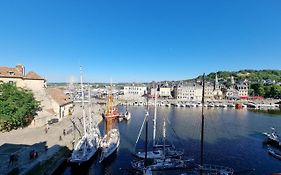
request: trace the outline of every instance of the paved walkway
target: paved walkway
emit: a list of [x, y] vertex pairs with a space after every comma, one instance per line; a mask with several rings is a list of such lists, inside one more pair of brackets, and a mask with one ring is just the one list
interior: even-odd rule
[[[39, 154], [39, 158], [34, 161], [30, 162], [28, 166], [22, 165], [17, 165], [21, 167], [27, 167], [23, 169], [19, 168], [23, 171], [28, 171], [29, 167], [36, 165], [36, 162], [48, 159], [54, 154], [56, 153], [58, 146], [67, 146], [70, 150], [73, 149], [73, 140], [79, 138], [79, 132], [74, 129], [72, 121], [74, 121], [76, 125], [83, 135], [82, 118], [82, 109], [80, 105], [76, 105], [74, 109], [74, 115], [63, 118], [60, 122], [49, 125], [49, 128], [46, 134], [46, 126], [42, 127], [34, 128], [27, 127], [22, 129], [19, 129], [4, 133], [0, 133], [0, 146], [6, 143], [16, 144], [21, 145], [19, 144], [32, 145], [36, 143], [45, 142], [48, 147], [53, 149], [48, 150], [47, 154]], [[94, 119], [98, 124], [102, 119], [100, 114], [104, 110], [101, 106], [97, 106], [93, 109], [94, 115]], [[8, 154], [6, 150], [2, 155], [6, 160], [1, 161], [8, 163], [9, 155], [16, 152], [16, 148], [15, 151], [11, 150]], [[86, 115], [90, 113], [86, 110]], [[4, 167], [5, 169], [8, 167]], [[12, 167], [8, 168], [11, 169]], [[65, 135], [64, 131], [65, 129]]]
[[[57, 144], [63, 146], [67, 146], [70, 148], [72, 140], [79, 137], [79, 133], [77, 131], [73, 133], [73, 126], [72, 122], [73, 120], [79, 129], [80, 127], [80, 131], [83, 132], [82, 125], [82, 108], [78, 105], [76, 105], [74, 111], [73, 115], [63, 118], [60, 122], [49, 125], [49, 128], [46, 134], [46, 131], [45, 133], [46, 127], [32, 128], [26, 127], [26, 128], [14, 130], [9, 132], [1, 133], [0, 134], [0, 145], [4, 144], [5, 143], [22, 144], [26, 144], [31, 145], [35, 143], [43, 142], [47, 141], [47, 146], [50, 147]], [[101, 118], [100, 114], [103, 110], [99, 106], [94, 109], [96, 122], [100, 122]], [[68, 134], [64, 135], [63, 132], [64, 128]], [[86, 115], [88, 114], [86, 110]]]

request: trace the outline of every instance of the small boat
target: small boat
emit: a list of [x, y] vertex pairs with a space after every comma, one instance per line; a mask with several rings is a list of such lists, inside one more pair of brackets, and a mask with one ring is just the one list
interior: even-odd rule
[[101, 151], [100, 163], [106, 159], [108, 157], [115, 151], [116, 151], [119, 146], [120, 142], [120, 134], [118, 130], [118, 129], [113, 128], [115, 129], [112, 129], [105, 135], [101, 141], [100, 145]]
[[212, 103], [210, 103], [206, 106], [212, 108], [214, 107], [214, 104]]
[[272, 144], [277, 146], [281, 146], [281, 144], [279, 136], [276, 132], [274, 127], [272, 127], [271, 130], [272, 130], [271, 133], [265, 133], [267, 132], [262, 133], [267, 137], [267, 142], [271, 143]]
[[281, 153], [273, 150], [269, 148], [268, 151], [269, 154], [275, 158], [281, 160]]
[[168, 103], [164, 106], [168, 107], [172, 106]]
[[129, 120], [131, 119], [131, 113], [127, 111], [126, 111], [124, 115], [124, 119], [128, 121]]
[[234, 108], [236, 106], [232, 103], [228, 103], [227, 106], [231, 108]]

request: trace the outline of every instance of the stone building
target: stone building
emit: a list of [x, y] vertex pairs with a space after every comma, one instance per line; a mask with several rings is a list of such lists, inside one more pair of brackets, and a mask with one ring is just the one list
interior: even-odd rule
[[13, 68], [1, 66], [0, 69], [0, 82], [8, 83], [12, 83], [16, 85], [18, 87], [26, 89], [31, 90], [34, 92], [39, 91], [45, 88], [46, 88], [46, 82], [45, 78], [43, 78], [36, 73], [32, 71], [31, 71], [26, 74], [25, 73], [25, 67], [22, 65], [15, 65], [17, 66]]
[[195, 83], [179, 83], [174, 89], [175, 97], [177, 100], [186, 101], [200, 101], [202, 98], [202, 90], [203, 90], [202, 86], [198, 85]]
[[62, 119], [64, 117], [72, 113], [73, 103], [73, 102], [68, 95], [65, 95], [63, 90], [58, 88], [47, 88], [47, 93], [51, 98], [52, 109], [53, 109], [56, 114], [58, 114], [58, 119]]
[[14, 84], [18, 87], [32, 91], [36, 100], [40, 102], [41, 110], [37, 111], [37, 114], [29, 127], [39, 127], [44, 125], [51, 119], [56, 118], [60, 119], [65, 116], [69, 114], [69, 109], [73, 106], [73, 102], [66, 96], [62, 90], [47, 89], [46, 80], [36, 73], [32, 71], [25, 73], [25, 67], [22, 65], [16, 65], [16, 67], [9, 68], [11, 67], [0, 66], [0, 83], [10, 83]]

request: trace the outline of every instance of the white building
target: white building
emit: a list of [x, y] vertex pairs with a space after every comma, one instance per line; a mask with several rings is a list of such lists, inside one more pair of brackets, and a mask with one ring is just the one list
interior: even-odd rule
[[147, 87], [143, 85], [132, 85], [130, 86], [124, 86], [124, 96], [127, 97], [140, 97], [146, 94], [147, 92]]
[[244, 83], [240, 84], [237, 84], [236, 87], [237, 91], [238, 89], [239, 97], [248, 97], [248, 84]]
[[58, 118], [61, 119], [66, 116], [72, 114], [73, 102], [68, 95], [65, 95], [63, 90], [58, 88], [48, 88], [47, 90], [47, 94], [51, 97], [50, 100], [51, 100], [52, 108], [57, 115], [58, 113]]
[[183, 101], [200, 101], [202, 98], [202, 86], [195, 84], [184, 84], [180, 83], [182, 84], [178, 84], [175, 89], [175, 95], [176, 99]]

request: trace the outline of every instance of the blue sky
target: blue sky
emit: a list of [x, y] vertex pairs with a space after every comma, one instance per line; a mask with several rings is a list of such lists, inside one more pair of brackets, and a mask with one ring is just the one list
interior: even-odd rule
[[176, 80], [192, 78], [200, 74], [221, 70], [259, 69], [281, 69], [281, 0], [275, 0], [190, 0], [93, 0], [89, 1], [53, 0], [31, 1], [25, 0], [0, 1], [0, 65], [11, 66], [20, 63], [25, 65], [27, 70], [33, 70], [45, 77], [50, 82], [62, 82], [69, 81], [70, 77], [79, 77], [79, 65], [83, 65], [85, 80], [96, 82], [109, 82], [111, 77], [116, 82], [143, 82], [155, 80]]

